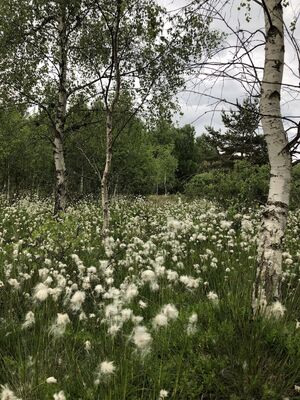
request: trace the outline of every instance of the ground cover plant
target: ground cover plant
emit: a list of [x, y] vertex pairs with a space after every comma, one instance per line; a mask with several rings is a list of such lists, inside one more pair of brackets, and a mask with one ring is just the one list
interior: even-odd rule
[[263, 399], [300, 399], [300, 311], [299, 286], [300, 245], [297, 237], [300, 229], [300, 211], [291, 212], [284, 245], [283, 306], [279, 302], [271, 318], [261, 316], [253, 320], [251, 310], [251, 293], [255, 272], [256, 240], [259, 224], [260, 209], [249, 209], [239, 214], [205, 201], [186, 202], [178, 198], [158, 202], [153, 199], [119, 200], [113, 203], [111, 232], [103, 244], [101, 237], [101, 211], [98, 205], [90, 201], [82, 201], [57, 218], [52, 217], [52, 204], [47, 201], [22, 199], [11, 206], [3, 202], [0, 210], [0, 369], [1, 399], [46, 400], [145, 399], [228, 399], [232, 400]]

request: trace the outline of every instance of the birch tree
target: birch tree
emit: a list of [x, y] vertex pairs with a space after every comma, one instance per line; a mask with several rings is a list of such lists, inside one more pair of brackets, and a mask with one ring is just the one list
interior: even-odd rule
[[256, 281], [254, 286], [253, 301], [254, 311], [265, 309], [267, 313], [271, 313], [275, 302], [280, 300], [280, 282], [282, 274], [282, 243], [284, 236], [288, 213], [291, 181], [291, 156], [289, 152], [287, 136], [283, 124], [280, 105], [282, 80], [284, 63], [284, 30], [282, 0], [263, 0], [265, 20], [265, 27], [266, 37], [264, 71], [261, 89], [260, 109], [265, 140], [266, 140], [271, 171], [268, 200], [263, 213], [262, 228], [258, 243], [258, 261]]
[[[92, 20], [87, 21], [85, 28], [85, 34], [84, 45], [85, 51], [82, 55], [82, 68], [89, 66], [86, 73], [95, 79], [100, 79], [97, 87], [106, 115], [106, 158], [101, 177], [101, 191], [103, 215], [103, 233], [107, 233], [109, 226], [109, 179], [112, 161], [114, 144], [122, 132], [122, 128], [115, 129], [117, 125], [126, 125], [133, 115], [141, 111], [146, 112], [151, 110], [152, 115], [163, 110], [170, 112], [173, 105], [175, 92], [184, 82], [183, 73], [187, 71], [187, 67], [191, 61], [206, 56], [209, 50], [217, 45], [219, 38], [218, 33], [209, 30], [210, 20], [201, 11], [199, 6], [187, 8], [183, 16], [176, 15], [169, 18], [165, 10], [153, 0], [142, 0], [138, 2], [131, 0], [102, 0], [97, 2]], [[117, 112], [120, 96], [125, 90], [130, 94], [135, 109], [121, 120]]]
[[[253, 30], [237, 21], [235, 27], [222, 10], [225, 4], [235, 6], [236, 2], [229, 0], [224, 0], [215, 5], [213, 1], [209, 3], [214, 9], [214, 14], [227, 32], [227, 39], [220, 50], [217, 58], [208, 61], [205, 66], [201, 65], [202, 70], [201, 79], [198, 83], [198, 88], [204, 83], [205, 90], [196, 90], [192, 87], [189, 92], [199, 94], [210, 100], [210, 109], [206, 112], [215, 112], [220, 102], [237, 108], [237, 100], [216, 92], [208, 93], [208, 81], [212, 82], [210, 87], [228, 82], [243, 91], [249, 98], [260, 99], [259, 119], [261, 122], [267, 149], [271, 172], [270, 177], [268, 199], [262, 214], [261, 230], [258, 236], [257, 272], [252, 295], [252, 306], [254, 313], [261, 312], [271, 316], [276, 307], [284, 311], [279, 302], [281, 298], [282, 257], [282, 248], [288, 214], [291, 180], [292, 155], [299, 153], [298, 149], [300, 137], [300, 130], [299, 115], [287, 115], [282, 112], [281, 101], [282, 92], [289, 93], [294, 101], [299, 95], [299, 85], [283, 79], [285, 47], [287, 42], [298, 60], [297, 70], [290, 65], [288, 67], [294, 77], [299, 75], [299, 46], [293, 32], [298, 15], [289, 27], [283, 16], [283, 6], [288, 6], [288, 1], [282, 0], [263, 0], [241, 1], [240, 5], [248, 23], [251, 19], [254, 7], [258, 13], [260, 7], [264, 14], [264, 29], [259, 29], [255, 23]], [[264, 48], [265, 57], [263, 66], [259, 63], [259, 48]], [[297, 133], [290, 142], [287, 134], [292, 135], [293, 131]]]
[[56, 177], [54, 214], [66, 209], [67, 184], [64, 151], [65, 128], [68, 104], [72, 98], [85, 89], [88, 85], [77, 69], [76, 57], [80, 35], [82, 21], [88, 16], [91, 6], [86, 0], [53, 0], [49, 1], [35, 0], [10, 0], [1, 2], [2, 17], [0, 23], [1, 32], [0, 39], [1, 56], [0, 65], [1, 74], [0, 79], [0, 85], [2, 100], [24, 105], [43, 112], [47, 116], [51, 134], [49, 138], [52, 144]]

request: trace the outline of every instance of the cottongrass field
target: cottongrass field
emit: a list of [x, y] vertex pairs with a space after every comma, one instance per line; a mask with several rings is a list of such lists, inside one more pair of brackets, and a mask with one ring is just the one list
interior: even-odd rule
[[284, 256], [283, 306], [270, 318], [251, 318], [251, 292], [255, 271], [256, 237], [259, 226], [259, 210], [249, 210], [238, 213], [232, 209], [227, 211], [204, 201], [185, 202], [179, 198], [172, 201], [120, 200], [112, 205], [111, 233], [103, 245], [101, 238], [101, 209], [92, 201], [83, 201], [70, 208], [60, 219], [53, 219], [51, 201], [31, 201], [23, 199], [10, 206], [3, 203], [0, 208], [0, 391], [0, 400], [98, 400], [220, 399], [241, 400], [275, 400], [300, 399], [300, 292], [299, 288], [300, 244], [300, 210], [290, 213]]

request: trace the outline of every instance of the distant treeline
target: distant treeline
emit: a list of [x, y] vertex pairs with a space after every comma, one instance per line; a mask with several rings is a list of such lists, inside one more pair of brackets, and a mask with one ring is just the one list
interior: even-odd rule
[[[268, 162], [265, 144], [262, 136], [257, 133], [258, 121], [253, 111], [258, 106], [246, 100], [239, 111], [223, 112], [222, 116], [225, 132], [217, 131], [208, 126], [205, 133], [196, 137], [195, 130], [190, 124], [178, 129], [171, 121], [160, 117], [148, 124], [142, 119], [134, 116], [124, 128], [122, 124], [122, 113], [129, 113], [121, 109], [119, 121], [122, 132], [115, 140], [110, 187], [110, 195], [139, 195], [177, 193], [184, 193], [191, 197], [204, 197], [230, 203], [237, 201], [242, 203], [265, 202], [268, 184]], [[30, 114], [14, 109], [0, 111], [0, 179], [2, 191], [11, 199], [15, 196], [27, 194], [52, 195], [55, 185], [55, 172], [53, 164], [52, 145], [46, 118], [43, 114]], [[90, 106], [78, 104], [73, 107], [71, 120], [72, 128], [65, 137], [65, 150], [68, 190], [71, 201], [89, 194], [99, 197], [101, 174], [105, 160], [105, 114], [101, 119], [101, 109], [97, 104]], [[293, 186], [297, 187], [297, 180]]]

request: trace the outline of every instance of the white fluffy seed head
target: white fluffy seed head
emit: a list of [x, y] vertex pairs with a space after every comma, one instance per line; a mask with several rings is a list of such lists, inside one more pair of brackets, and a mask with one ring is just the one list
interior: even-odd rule
[[31, 311], [30, 311], [26, 314], [25, 318], [25, 322], [22, 325], [22, 329], [26, 329], [32, 326], [33, 324], [34, 326], [35, 321], [35, 317], [33, 312]]
[[57, 318], [54, 324], [53, 323], [50, 329], [50, 333], [55, 337], [62, 337], [65, 332], [67, 325], [71, 322], [69, 317], [67, 313], [58, 313], [57, 316]]
[[141, 273], [141, 277], [144, 282], [152, 282], [156, 281], [156, 275], [154, 271], [150, 270], [146, 270]]
[[159, 400], [160, 400], [164, 399], [168, 397], [168, 391], [163, 389], [161, 390], [160, 391], [159, 396]]
[[49, 294], [49, 290], [48, 285], [47, 287], [44, 283], [40, 283], [36, 285], [34, 289], [34, 296], [33, 294], [34, 299], [35, 299], [41, 302], [46, 300]]
[[138, 295], [138, 289], [136, 285], [134, 284], [130, 284], [127, 288], [125, 294], [124, 293], [124, 298], [126, 302], [129, 302]]
[[0, 400], [22, 400], [18, 398], [17, 398], [13, 391], [10, 390], [7, 385], [1, 385], [1, 391]]
[[104, 376], [112, 375], [115, 371], [116, 368], [113, 361], [104, 361], [102, 362], [101, 362], [99, 367], [99, 371], [101, 375], [106, 375]]
[[276, 301], [271, 304], [271, 305], [266, 307], [266, 315], [269, 317], [274, 317], [277, 319], [278, 319], [284, 316], [286, 309], [286, 307], [282, 305], [279, 301]]
[[193, 313], [189, 318], [189, 323], [192, 324], [197, 323], [198, 319], [198, 317], [196, 313]]
[[178, 311], [174, 305], [172, 304], [167, 304], [165, 305], [164, 305], [161, 312], [169, 319], [173, 320], [177, 319], [178, 315], [179, 315]]
[[71, 305], [71, 309], [74, 311], [79, 311], [81, 308], [83, 303], [84, 303], [86, 295], [85, 292], [77, 290], [73, 295], [70, 301]]
[[152, 338], [150, 334], [145, 326], [137, 326], [133, 329], [132, 340], [137, 348], [139, 350], [144, 354], [148, 353], [149, 350], [150, 352], [150, 347], [152, 342]]
[[123, 322], [125, 322], [131, 319], [131, 317], [133, 313], [132, 309], [126, 308], [127, 309], [122, 309], [121, 312], [121, 317]]
[[50, 384], [54, 384], [57, 383], [57, 379], [55, 377], [51, 376], [52, 377], [48, 377], [46, 380], [46, 383]]
[[196, 278], [196, 279], [190, 276], [185, 275], [181, 275], [179, 279], [188, 289], [195, 289], [199, 287], [199, 282], [200, 282], [199, 278]]
[[152, 323], [154, 328], [154, 329], [158, 329], [158, 328], [167, 326], [168, 324], [168, 319], [166, 315], [162, 313], [158, 313], [154, 318]]
[[54, 400], [66, 400], [66, 398], [63, 390], [59, 391], [59, 392], [54, 394], [53, 396]]
[[91, 349], [92, 348], [91, 343], [88, 339], [86, 342], [85, 340], [84, 346], [86, 351], [89, 352]]
[[219, 301], [218, 295], [215, 292], [211, 291], [207, 294], [207, 298], [214, 304], [217, 305]]
[[147, 303], [141, 300], [139, 302], [139, 307], [143, 309], [147, 307]]

